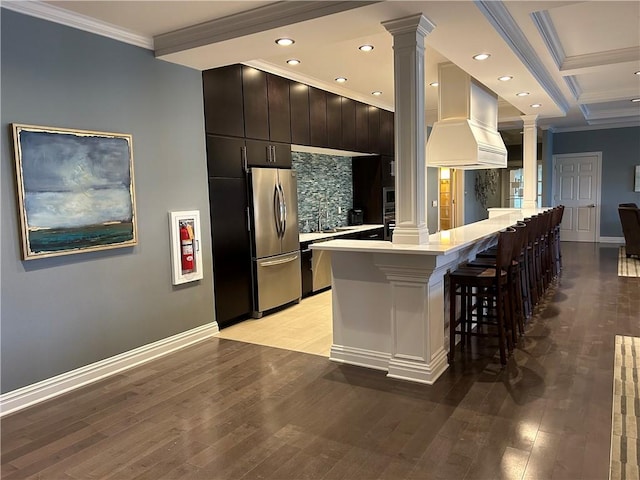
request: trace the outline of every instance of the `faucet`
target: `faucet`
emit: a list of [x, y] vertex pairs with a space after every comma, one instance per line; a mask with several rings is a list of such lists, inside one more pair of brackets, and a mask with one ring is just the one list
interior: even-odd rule
[[[328, 217], [328, 210], [327, 203], [326, 194], [319, 197], [318, 210], [318, 230], [319, 232], [323, 231], [323, 225], [322, 218], [323, 216]], [[325, 223], [328, 223], [328, 218], [325, 219]]]

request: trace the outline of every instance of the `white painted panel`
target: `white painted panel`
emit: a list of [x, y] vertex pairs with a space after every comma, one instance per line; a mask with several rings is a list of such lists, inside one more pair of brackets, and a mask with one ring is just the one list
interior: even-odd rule
[[575, 170], [575, 165], [573, 164], [561, 164], [560, 167], [560, 173], [573, 173]]
[[576, 230], [579, 232], [589, 232], [593, 228], [591, 218], [592, 217], [591, 213], [593, 209], [589, 208], [577, 208], [577, 221]]
[[578, 200], [585, 200], [590, 201], [593, 197], [593, 177], [590, 175], [580, 175], [578, 180], [579, 184], [578, 193]]
[[587, 162], [581, 162], [578, 166], [579, 172], [582, 173], [589, 173], [594, 172], [595, 166], [591, 161]]
[[573, 229], [573, 209], [571, 208], [565, 208], [561, 224], [561, 230], [568, 231], [572, 231]]
[[561, 201], [565, 201], [574, 199], [574, 178], [571, 176], [561, 176], [560, 182], [559, 189], [560, 187], [559, 197]]

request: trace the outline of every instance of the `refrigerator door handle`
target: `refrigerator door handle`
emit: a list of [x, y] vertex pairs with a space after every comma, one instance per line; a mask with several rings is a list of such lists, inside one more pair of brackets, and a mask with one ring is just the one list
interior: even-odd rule
[[281, 211], [281, 227], [282, 235], [283, 237], [286, 230], [287, 210], [287, 206], [285, 194], [281, 184], [279, 182], [278, 186], [281, 196], [281, 202], [282, 206]]
[[265, 267], [279, 265], [287, 263], [294, 261], [298, 258], [298, 254], [297, 253], [293, 255], [282, 259], [273, 260], [269, 261], [263, 261], [259, 262], [259, 266]]
[[273, 209], [274, 219], [277, 236], [280, 237], [282, 236], [281, 230], [280, 219], [280, 196], [277, 183], [274, 188], [273, 199]]

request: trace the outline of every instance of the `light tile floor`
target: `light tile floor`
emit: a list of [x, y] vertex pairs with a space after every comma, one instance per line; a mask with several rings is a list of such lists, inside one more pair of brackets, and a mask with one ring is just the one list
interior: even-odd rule
[[304, 299], [300, 303], [263, 317], [259, 319], [249, 319], [232, 326], [223, 329], [216, 336], [222, 338], [313, 354], [328, 357], [332, 341], [331, 291], [329, 290]]

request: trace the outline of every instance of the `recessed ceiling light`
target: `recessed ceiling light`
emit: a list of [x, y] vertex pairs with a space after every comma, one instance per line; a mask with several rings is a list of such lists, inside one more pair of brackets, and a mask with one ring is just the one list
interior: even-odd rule
[[429, 84], [430, 86], [434, 87], [438, 87], [439, 83], [437, 82], [433, 82]]
[[292, 39], [288, 38], [280, 38], [275, 41], [278, 45], [285, 46], [289, 46], [295, 43], [296, 42]]
[[634, 75], [640, 75], [640, 71], [633, 72], [636, 74]]
[[301, 63], [300, 60], [296, 59], [288, 59], [286, 63], [290, 65], [297, 65]]
[[339, 83], [345, 83], [347, 80], [347, 78], [343, 77], [339, 77], [335, 78], [335, 81]]
[[539, 108], [543, 105], [539, 103], [533, 103], [535, 104], [531, 104], [530, 107], [535, 108]]
[[374, 91], [373, 90], [372, 95], [377, 96], [383, 95], [382, 94], [382, 92], [380, 91]]
[[640, 102], [640, 98], [635, 98], [630, 101], [632, 102]]
[[528, 92], [518, 92], [520, 93], [516, 93], [516, 96], [522, 97], [530, 95], [530, 93]]
[[513, 79], [513, 76], [507, 75], [499, 77], [498, 76], [498, 80], [501, 81], [505, 82], [510, 80]]
[[374, 48], [374, 46], [369, 44], [365, 44], [358, 47], [359, 49], [360, 50], [364, 52], [369, 52], [373, 50]]
[[482, 53], [473, 56], [473, 59], [480, 61], [488, 59], [490, 56], [490, 54], [486, 53]]

